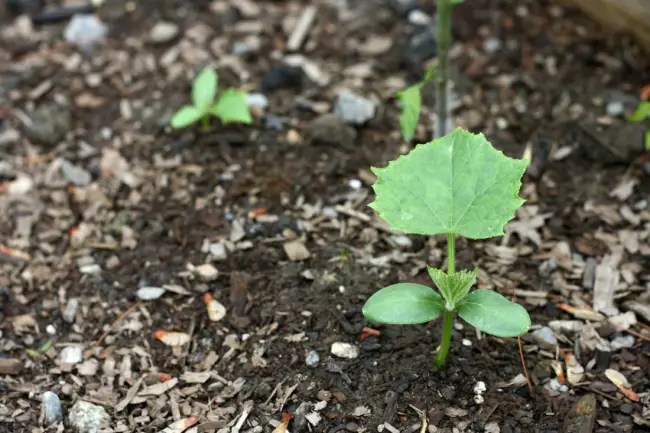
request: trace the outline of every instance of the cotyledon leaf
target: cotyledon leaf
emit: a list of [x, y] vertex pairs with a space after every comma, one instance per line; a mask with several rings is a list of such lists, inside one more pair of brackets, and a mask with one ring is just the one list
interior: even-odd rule
[[491, 290], [482, 289], [471, 292], [461, 300], [458, 309], [458, 315], [468, 323], [486, 333], [499, 337], [513, 337], [521, 335], [527, 332], [531, 324], [530, 318], [525, 308], [518, 304], [510, 301], [501, 295]]
[[446, 136], [428, 143], [416, 146], [411, 152], [396, 159], [383, 168], [371, 168], [378, 177], [373, 187], [377, 197], [370, 205], [395, 230], [416, 234], [430, 235], [444, 233], [454, 233], [473, 239], [480, 239], [503, 235], [503, 227], [513, 217], [516, 210], [524, 201], [518, 195], [521, 184], [521, 178], [528, 164], [527, 160], [513, 159], [496, 150], [482, 134], [474, 134], [458, 128]]
[[366, 302], [363, 308], [363, 315], [369, 319], [379, 323], [390, 324], [402, 324], [400, 325], [425, 323], [436, 319], [444, 310], [444, 305], [441, 296], [430, 287], [424, 285], [412, 283], [398, 283], [383, 288], [372, 295]]

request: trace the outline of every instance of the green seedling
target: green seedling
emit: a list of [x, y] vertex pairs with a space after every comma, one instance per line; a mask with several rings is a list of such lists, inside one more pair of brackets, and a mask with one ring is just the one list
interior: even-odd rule
[[526, 333], [531, 325], [529, 314], [521, 305], [514, 303], [492, 290], [482, 289], [470, 291], [476, 280], [477, 271], [455, 271], [455, 236], [459, 235], [471, 239], [483, 239], [503, 235], [503, 228], [524, 201], [518, 195], [522, 176], [529, 161], [509, 158], [492, 146], [482, 134], [473, 134], [459, 128], [446, 136], [415, 147], [411, 152], [392, 161], [384, 168], [371, 168], [378, 177], [373, 187], [377, 198], [370, 205], [393, 229], [407, 233], [427, 235], [448, 234], [447, 271], [428, 267], [428, 271], [439, 292], [426, 285], [411, 283], [397, 283], [375, 292], [362, 307], [364, 316], [373, 321], [386, 324], [418, 324], [431, 321], [443, 315], [442, 341], [435, 361], [436, 367], [441, 367], [445, 362], [449, 348], [454, 319], [457, 314], [468, 323], [486, 333], [500, 337], [514, 337]]
[[[641, 102], [637, 107], [634, 112], [629, 119], [630, 122], [643, 122], [647, 123], [650, 119], [650, 100], [645, 102]], [[645, 132], [644, 139], [644, 144], [646, 151], [650, 151], [650, 127], [648, 127]]]
[[423, 80], [406, 88], [395, 95], [400, 102], [401, 112], [399, 122], [401, 132], [405, 141], [410, 141], [413, 137], [420, 117], [421, 107], [421, 88], [425, 85], [432, 79], [434, 71], [434, 65], [431, 65], [427, 70]]
[[245, 92], [229, 88], [220, 93], [216, 100], [218, 84], [218, 75], [214, 70], [207, 68], [199, 73], [193, 81], [191, 97], [193, 105], [185, 105], [171, 118], [171, 126], [176, 129], [184, 128], [200, 120], [203, 128], [206, 129], [209, 125], [209, 117], [214, 116], [220, 119], [221, 123], [237, 123], [248, 124], [252, 123], [252, 119], [247, 102], [247, 96]]

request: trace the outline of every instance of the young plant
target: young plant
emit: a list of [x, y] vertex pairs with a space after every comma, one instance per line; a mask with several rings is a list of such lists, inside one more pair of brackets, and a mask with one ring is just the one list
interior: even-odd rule
[[448, 250], [447, 271], [428, 267], [429, 274], [440, 293], [427, 286], [413, 283], [399, 283], [388, 286], [373, 294], [363, 306], [363, 315], [372, 321], [388, 324], [418, 324], [435, 320], [441, 313], [443, 317], [442, 339], [435, 362], [439, 368], [444, 364], [449, 348], [454, 319], [457, 314], [468, 323], [486, 333], [501, 337], [515, 337], [527, 332], [531, 322], [528, 314], [524, 308], [491, 290], [480, 289], [469, 292], [476, 279], [477, 271], [455, 271], [455, 236], [460, 235], [472, 239], [483, 239], [503, 235], [503, 228], [524, 201], [518, 197], [522, 176], [529, 161], [509, 158], [493, 147], [482, 134], [472, 134], [459, 128], [444, 137], [415, 147], [411, 152], [392, 161], [384, 168], [371, 168], [378, 178], [373, 186], [377, 199], [369, 205], [394, 229], [412, 234], [434, 235], [447, 233], [448, 237]]
[[[630, 122], [644, 122], [648, 126], [650, 119], [650, 101], [644, 101], [639, 104], [629, 119]], [[650, 127], [646, 127], [644, 138], [644, 144], [646, 151], [650, 151]]]
[[401, 111], [399, 123], [403, 139], [408, 142], [413, 138], [419, 120], [421, 109], [421, 88], [425, 85], [433, 78], [434, 66], [430, 66], [427, 70], [423, 80], [410, 86], [396, 94], [397, 99], [400, 101]]
[[221, 123], [239, 123], [248, 124], [252, 123], [252, 119], [247, 102], [247, 96], [245, 92], [229, 88], [223, 91], [216, 100], [218, 83], [218, 74], [212, 69], [206, 68], [197, 75], [192, 84], [192, 105], [183, 106], [171, 119], [171, 126], [175, 129], [184, 128], [200, 120], [204, 129], [209, 126], [209, 116], [214, 116], [220, 119]]

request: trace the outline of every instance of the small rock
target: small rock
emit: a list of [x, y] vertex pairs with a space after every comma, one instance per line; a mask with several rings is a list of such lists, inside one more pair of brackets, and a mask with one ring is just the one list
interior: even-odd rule
[[30, 115], [31, 124], [22, 124], [23, 131], [27, 137], [42, 144], [49, 146], [57, 146], [70, 130], [71, 118], [70, 111], [66, 108], [54, 103], [50, 104], [45, 104], [41, 106], [34, 112]]
[[52, 424], [56, 424], [61, 422], [63, 417], [62, 412], [61, 403], [58, 395], [52, 392], [48, 391], [43, 394], [42, 399], [42, 411], [43, 423], [46, 427]]
[[64, 32], [64, 37], [67, 41], [75, 44], [85, 49], [90, 48], [97, 41], [105, 37], [108, 31], [108, 27], [96, 16], [93, 14], [75, 14], [68, 24]]
[[609, 116], [613, 117], [620, 116], [624, 111], [624, 104], [620, 101], [612, 101], [606, 104], [606, 114]]
[[391, 235], [390, 237], [391, 241], [395, 243], [398, 246], [402, 248], [408, 249], [412, 247], [412, 242], [410, 238], [408, 236], [404, 235]]
[[260, 93], [251, 93], [247, 95], [247, 105], [259, 108], [263, 110], [266, 109], [269, 103], [268, 98], [264, 94]]
[[227, 257], [227, 251], [226, 246], [222, 243], [211, 243], [209, 246], [209, 252], [213, 259], [218, 261], [225, 260]]
[[179, 26], [173, 22], [159, 21], [154, 25], [150, 31], [149, 36], [149, 42], [153, 44], [165, 44], [171, 42], [179, 33]]
[[354, 359], [358, 357], [359, 353], [359, 349], [355, 346], [351, 344], [342, 342], [334, 342], [331, 347], [331, 353], [336, 356], [341, 358], [350, 359]]
[[595, 425], [597, 410], [597, 402], [594, 394], [587, 394], [580, 399], [574, 407], [570, 410], [565, 419], [564, 426], [564, 433], [592, 433]]
[[84, 186], [90, 183], [92, 179], [91, 175], [88, 171], [73, 164], [65, 159], [62, 159], [61, 162], [60, 169], [63, 175], [69, 183], [79, 186]]
[[447, 407], [445, 410], [445, 415], [448, 417], [453, 418], [464, 417], [468, 415], [468, 411], [464, 409], [460, 408], [451, 407]]
[[308, 402], [302, 402], [298, 407], [293, 414], [292, 426], [291, 430], [299, 433], [306, 431], [307, 423], [306, 415], [310, 412], [311, 408], [311, 404]]
[[500, 429], [499, 425], [495, 422], [491, 422], [487, 424], [486, 424], [484, 428], [484, 433], [500, 433]]
[[99, 433], [101, 429], [108, 428], [110, 423], [110, 417], [104, 408], [100, 406], [92, 404], [82, 400], [78, 400], [71, 409], [68, 417], [70, 426], [78, 433]]
[[79, 304], [78, 298], [72, 298], [68, 300], [68, 301], [62, 315], [64, 321], [71, 324], [74, 323]]
[[428, 26], [418, 28], [411, 36], [403, 52], [404, 59], [407, 64], [414, 67], [418, 67], [424, 62], [436, 56], [437, 52], [436, 44], [437, 42], [436, 26], [432, 24]]
[[432, 24], [432, 18], [426, 13], [419, 9], [415, 9], [408, 13], [408, 21], [412, 24], [416, 26], [426, 26]]
[[564, 393], [568, 392], [569, 389], [567, 385], [561, 384], [559, 380], [557, 378], [553, 378], [547, 382], [544, 386], [546, 388], [550, 390], [555, 392]]
[[477, 394], [483, 394], [487, 389], [485, 382], [481, 381], [478, 381], [475, 385], [473, 389], [474, 393]]
[[285, 252], [288, 258], [292, 261], [300, 261], [308, 259], [310, 257], [310, 253], [304, 244], [304, 243], [298, 240], [286, 242], [283, 246]]
[[378, 56], [385, 53], [392, 47], [393, 43], [393, 38], [389, 36], [379, 35], [370, 35], [367, 39], [363, 44], [359, 46], [359, 52], [365, 55], [370, 56]]
[[535, 330], [532, 334], [533, 339], [541, 346], [545, 349], [550, 350], [555, 350], [558, 344], [558, 341], [550, 327], [542, 327], [542, 328]]
[[483, 44], [483, 47], [486, 52], [490, 54], [493, 54], [500, 50], [502, 46], [501, 40], [497, 39], [499, 38], [490, 37], [485, 40]]
[[374, 118], [377, 106], [375, 102], [359, 95], [347, 89], [339, 89], [338, 96], [334, 109], [334, 113], [342, 118], [347, 122], [352, 124], [361, 125]]
[[147, 286], [139, 288], [135, 295], [142, 300], [154, 300], [160, 298], [166, 291], [166, 289], [159, 287]]
[[401, 16], [405, 17], [409, 15], [411, 12], [420, 8], [419, 0], [390, 0], [389, 3], [390, 7]]
[[317, 352], [312, 350], [307, 355], [305, 359], [305, 361], [307, 366], [313, 368], [317, 367], [320, 361], [320, 357], [318, 353]]
[[545, 261], [540, 265], [538, 269], [540, 276], [545, 277], [549, 277], [558, 267], [558, 263], [556, 258], [555, 257], [551, 257], [551, 258]]
[[68, 346], [63, 349], [60, 354], [60, 361], [63, 363], [73, 365], [77, 364], [83, 360], [83, 352], [81, 346]]
[[312, 142], [316, 144], [338, 145], [344, 147], [349, 147], [353, 145], [357, 136], [356, 130], [347, 124], [343, 118], [335, 114], [324, 114], [313, 120], [309, 126], [308, 132]]
[[218, 277], [219, 272], [212, 264], [207, 263], [195, 267], [194, 270], [202, 279], [206, 281], [210, 281], [214, 280]]
[[613, 339], [610, 344], [612, 351], [616, 351], [625, 348], [631, 348], [635, 343], [635, 337], [631, 335], [626, 335], [624, 336], [620, 336]]
[[265, 114], [262, 118], [262, 124], [265, 129], [269, 130], [280, 131], [284, 131], [284, 121], [279, 116], [272, 114]]
[[583, 276], [582, 284], [585, 289], [592, 290], [594, 286], [595, 278], [597, 263], [596, 258], [590, 257], [586, 260], [585, 264]]
[[263, 92], [267, 93], [276, 90], [286, 88], [299, 88], [303, 85], [304, 73], [301, 67], [292, 66], [284, 63], [273, 65], [271, 68], [264, 76], [261, 80], [261, 87]]

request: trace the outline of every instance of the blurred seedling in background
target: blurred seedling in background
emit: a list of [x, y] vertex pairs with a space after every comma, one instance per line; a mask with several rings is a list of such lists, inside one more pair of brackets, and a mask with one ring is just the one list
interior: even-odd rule
[[193, 105], [185, 105], [171, 118], [171, 126], [175, 129], [180, 129], [191, 125], [200, 120], [203, 128], [208, 129], [210, 116], [218, 117], [222, 124], [232, 123], [251, 124], [252, 119], [248, 105], [246, 92], [230, 88], [223, 91], [217, 97], [218, 75], [213, 69], [205, 68], [195, 78], [192, 84], [191, 100]]
[[454, 320], [456, 313], [469, 324], [488, 334], [500, 337], [515, 337], [527, 332], [531, 323], [529, 315], [523, 307], [488, 289], [470, 290], [476, 281], [477, 271], [455, 271], [455, 234], [471, 239], [483, 239], [504, 235], [504, 225], [514, 217], [515, 211], [525, 202], [519, 196], [522, 176], [529, 161], [510, 158], [494, 148], [482, 134], [473, 134], [459, 128], [445, 136], [428, 143], [418, 145], [410, 152], [392, 161], [384, 168], [372, 168], [378, 179], [373, 186], [377, 198], [369, 205], [395, 230], [411, 234], [434, 235], [447, 233], [448, 241], [447, 273], [440, 269], [428, 267], [429, 274], [440, 293], [425, 285], [412, 283], [398, 283], [386, 287], [373, 294], [364, 305], [362, 314], [372, 321], [387, 324], [419, 324], [434, 320], [443, 314], [442, 340], [435, 363], [438, 368], [444, 364], [449, 348]]
[[629, 122], [642, 122], [646, 128], [644, 136], [644, 144], [646, 151], [650, 151], [650, 101], [644, 101], [639, 104], [633, 113], [629, 118]]

